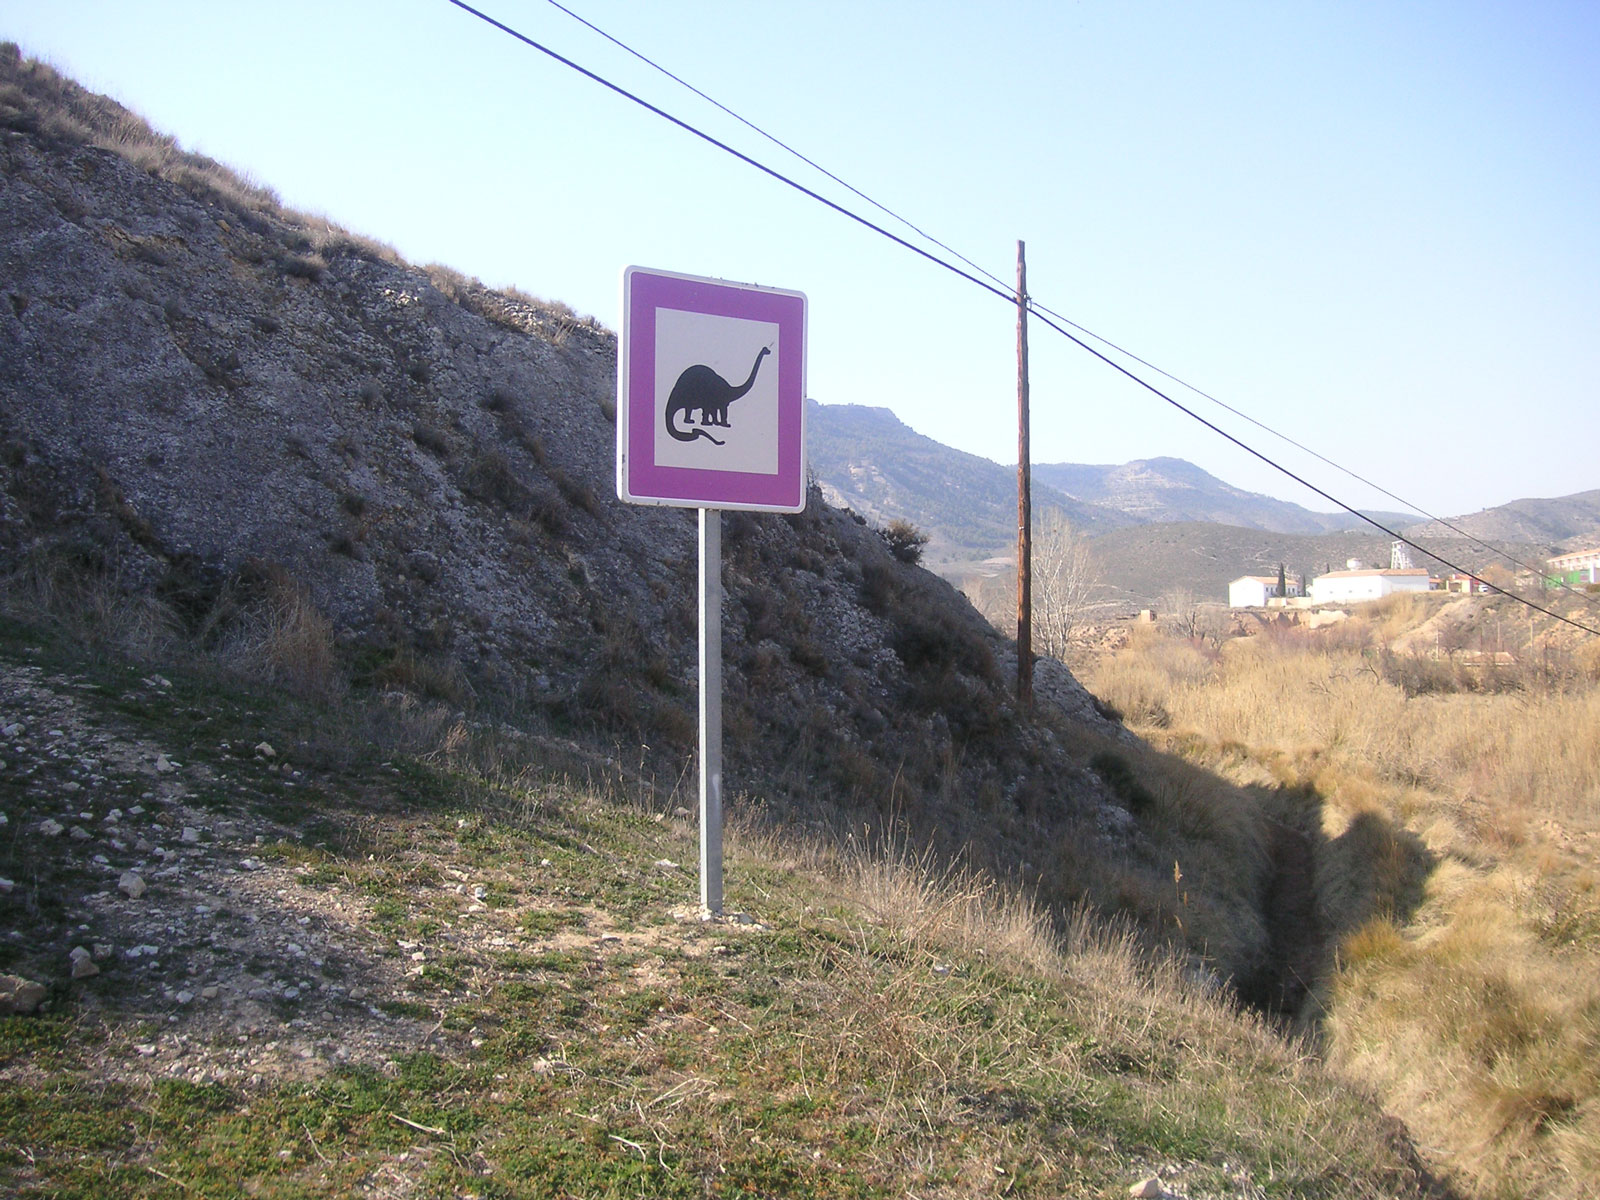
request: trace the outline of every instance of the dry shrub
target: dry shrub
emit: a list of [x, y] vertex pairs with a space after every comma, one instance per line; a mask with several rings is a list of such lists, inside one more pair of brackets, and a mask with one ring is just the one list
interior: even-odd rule
[[269, 577], [263, 596], [234, 613], [220, 637], [218, 655], [225, 665], [277, 684], [303, 698], [326, 701], [340, 698], [347, 689], [330, 620], [317, 608], [306, 589], [285, 574], [277, 573]]
[[1339, 947], [1339, 958], [1346, 967], [1357, 968], [1372, 964], [1392, 962], [1405, 953], [1406, 943], [1399, 929], [1388, 916], [1375, 916], [1343, 939]]
[[417, 653], [408, 649], [396, 651], [372, 672], [372, 681], [375, 685], [399, 690], [416, 696], [441, 700], [458, 705], [470, 697], [471, 688], [459, 663], [453, 660]]
[[895, 939], [908, 945], [970, 955], [979, 951], [1039, 970], [1060, 969], [1061, 951], [1046, 914], [1023, 895], [1000, 886], [992, 877], [964, 867], [941, 864], [930, 849], [916, 854], [903, 845], [891, 845], [875, 852], [854, 841], [836, 864], [838, 883], [851, 900], [884, 926]]
[[102, 548], [89, 543], [45, 546], [32, 551], [0, 584], [4, 610], [33, 620], [46, 615], [79, 641], [147, 661], [170, 655], [181, 639], [183, 623], [171, 605], [146, 591], [129, 579]]
[[[1588, 1196], [1600, 1179], [1600, 901], [1592, 867], [1580, 849], [1600, 825], [1600, 689], [1581, 686], [1581, 670], [1562, 670], [1560, 687], [1539, 685], [1524, 673], [1517, 692], [1490, 692], [1477, 679], [1445, 689], [1439, 664], [1403, 661], [1379, 645], [1434, 613], [1435, 600], [1397, 597], [1312, 638], [1262, 637], [1227, 644], [1211, 675], [1183, 671], [1184, 643], [1139, 639], [1095, 670], [1090, 687], [1128, 712], [1144, 715], [1149, 735], [1239, 782], [1252, 782], [1264, 768], [1282, 785], [1307, 788], [1318, 809], [1317, 902], [1327, 929], [1341, 931], [1336, 971], [1319, 993], [1327, 1012], [1325, 1034], [1334, 1063], [1370, 1084], [1473, 1194]], [[1165, 712], [1166, 732], [1147, 719], [1156, 704]]]

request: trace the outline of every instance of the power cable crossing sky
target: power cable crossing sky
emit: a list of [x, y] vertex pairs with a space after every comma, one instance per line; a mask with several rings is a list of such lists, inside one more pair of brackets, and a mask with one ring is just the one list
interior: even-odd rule
[[[565, 56], [463, 0], [447, 0], [451, 5], [709, 144], [912, 253], [944, 269], [960, 279], [1014, 306], [1018, 298], [995, 275], [771, 134], [555, 0], [547, 0], [553, 6], [706, 101], [987, 278], [981, 278], [890, 231]], [[1541, 572], [1358, 475], [1325, 456], [1102, 337], [1026, 295], [1027, 309], [1051, 330], [1183, 414], [1295, 482], [1391, 538], [1432, 557], [1459, 574], [1472, 573], [1350, 505], [1204, 417], [1068, 330], [1074, 329], [1313, 456], [1323, 462], [1442, 524], [1523, 568]], [[1490, 589], [1553, 619], [1598, 637], [1600, 631], [1488, 582]]]

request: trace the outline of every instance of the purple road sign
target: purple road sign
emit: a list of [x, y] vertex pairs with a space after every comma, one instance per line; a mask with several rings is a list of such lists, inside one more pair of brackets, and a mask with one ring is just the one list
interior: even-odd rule
[[805, 507], [804, 409], [806, 300], [802, 293], [630, 267], [624, 271], [617, 425], [617, 489], [624, 502], [692, 507], [797, 512]]

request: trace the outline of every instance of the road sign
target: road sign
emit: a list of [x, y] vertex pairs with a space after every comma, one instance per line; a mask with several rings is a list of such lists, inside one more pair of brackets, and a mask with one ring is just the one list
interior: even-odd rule
[[806, 298], [802, 293], [631, 267], [624, 271], [617, 421], [617, 485], [619, 498], [629, 502], [703, 508], [798, 512], [805, 507], [804, 395]]

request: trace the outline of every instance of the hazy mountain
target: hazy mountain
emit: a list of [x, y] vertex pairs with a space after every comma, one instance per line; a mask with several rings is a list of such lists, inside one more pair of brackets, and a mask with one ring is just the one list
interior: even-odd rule
[[[1220, 602], [1230, 581], [1246, 573], [1275, 573], [1280, 562], [1292, 573], [1315, 574], [1353, 558], [1382, 565], [1388, 563], [1392, 538], [1346, 513], [1319, 513], [1286, 501], [1236, 488], [1183, 459], [1160, 457], [1118, 465], [1034, 464], [1032, 493], [1038, 514], [1056, 507], [1095, 541], [1111, 598], [1142, 606], [1178, 589]], [[1016, 519], [1015, 468], [943, 445], [909, 428], [887, 408], [812, 404], [808, 406], [810, 461], [825, 496], [880, 525], [898, 517], [910, 520], [930, 536], [926, 562], [953, 578], [972, 570], [985, 559], [1014, 555]], [[1562, 498], [1522, 500], [1450, 521], [1459, 529], [1524, 562], [1600, 540], [1600, 489]], [[1371, 517], [1434, 551], [1440, 562], [1417, 556], [1418, 563], [1443, 572], [1455, 567], [1476, 571], [1504, 558], [1467, 537], [1411, 514], [1378, 511]]]
[[[1586, 548], [1600, 542], [1600, 488], [1563, 497], [1518, 499], [1503, 505], [1450, 519], [1450, 523], [1463, 533], [1486, 540], [1511, 541], [1541, 545], [1553, 550], [1573, 550]], [[1410, 536], [1458, 538], [1462, 535], [1439, 523], [1429, 521], [1404, 531]]]
[[[1142, 522], [1204, 521], [1282, 533], [1326, 533], [1362, 527], [1364, 522], [1347, 512], [1317, 513], [1296, 504], [1233, 487], [1184, 459], [1160, 457], [1111, 466], [1062, 463], [1034, 464], [1032, 477], [1083, 501], [1114, 508]], [[1419, 519], [1413, 514], [1375, 512], [1373, 517], [1393, 526], [1413, 523]]]
[[[812, 404], [808, 408], [808, 445], [812, 469], [830, 502], [846, 505], [879, 525], [895, 518], [909, 519], [930, 536], [928, 562], [949, 569], [1014, 552], [1016, 523], [1016, 469], [946, 446], [909, 428], [887, 408]], [[1034, 506], [1039, 513], [1058, 508], [1080, 529], [1094, 537], [1141, 524], [1173, 522], [1210, 522], [1277, 533], [1320, 534], [1356, 527], [1361, 522], [1348, 514], [1316, 513], [1292, 503], [1235, 488], [1180, 458], [1158, 458], [1114, 466], [1035, 464], [1032, 469]], [[1416, 515], [1385, 513], [1377, 517], [1396, 527], [1416, 523]]]
[[[976, 562], [1015, 551], [1017, 511], [1015, 468], [946, 446], [909, 428], [885, 407], [807, 404], [808, 455], [811, 469], [830, 503], [846, 506], [880, 526], [897, 517], [910, 520], [931, 537], [925, 559], [931, 563]], [[1078, 501], [1035, 478], [1034, 502], [1041, 510], [1057, 507], [1085, 532], [1102, 532], [1133, 523], [1134, 519], [1112, 508]]]

